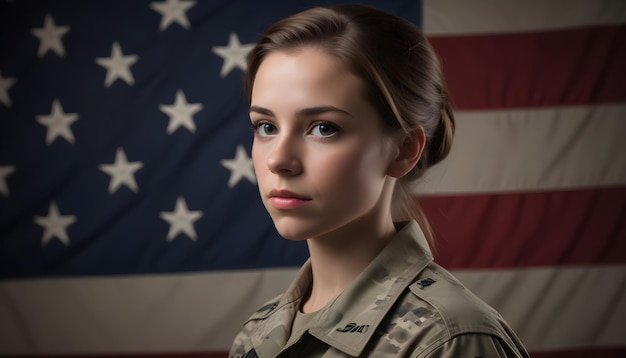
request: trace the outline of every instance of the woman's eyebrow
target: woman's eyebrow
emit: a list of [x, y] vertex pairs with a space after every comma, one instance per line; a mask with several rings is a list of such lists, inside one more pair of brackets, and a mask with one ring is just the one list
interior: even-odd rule
[[[353, 117], [350, 113], [339, 108], [332, 106], [320, 106], [316, 107], [305, 108], [300, 110], [295, 113], [299, 116], [312, 116], [321, 114], [329, 112], [336, 112], [344, 114]], [[256, 105], [252, 105], [249, 110], [250, 113], [255, 112], [263, 115], [270, 116], [274, 117], [275, 116], [271, 110]]]
[[298, 111], [297, 114], [300, 116], [312, 116], [321, 114], [329, 112], [336, 112], [344, 114], [349, 116], [352, 117], [352, 114], [339, 108], [332, 106], [321, 106], [317, 107], [312, 107], [303, 109]]
[[263, 115], [275, 117], [272, 111], [268, 109], [259, 106], [253, 105], [252, 105], [249, 110], [249, 113], [255, 112]]

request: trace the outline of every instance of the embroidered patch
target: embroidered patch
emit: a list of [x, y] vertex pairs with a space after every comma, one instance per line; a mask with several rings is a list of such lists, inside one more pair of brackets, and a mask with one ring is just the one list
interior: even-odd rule
[[366, 333], [369, 327], [369, 325], [358, 325], [352, 322], [347, 324], [344, 328], [339, 328], [335, 331], [341, 332], [345, 332], [356, 333], [354, 332], [362, 333]]
[[431, 285], [436, 282], [434, 279], [430, 278], [426, 278], [419, 281], [417, 283], [422, 289]]

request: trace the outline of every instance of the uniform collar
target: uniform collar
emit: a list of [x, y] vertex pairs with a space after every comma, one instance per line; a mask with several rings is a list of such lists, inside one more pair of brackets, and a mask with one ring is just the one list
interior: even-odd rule
[[[383, 319], [400, 296], [416, 277], [433, 259], [427, 242], [418, 224], [412, 221], [407, 223], [400, 224], [401, 228], [379, 255], [374, 260], [335, 300], [319, 311], [317, 316], [310, 325], [309, 333], [318, 339], [351, 356], [359, 356]], [[311, 266], [308, 260], [283, 296], [276, 310], [285, 309], [294, 313], [312, 281]], [[291, 337], [290, 341], [299, 337]]]

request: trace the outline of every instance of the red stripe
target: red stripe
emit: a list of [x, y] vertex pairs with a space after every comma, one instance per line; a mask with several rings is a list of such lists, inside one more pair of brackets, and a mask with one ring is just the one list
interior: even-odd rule
[[[112, 353], [108, 354], [74, 354], [52, 355], [12, 355], [13, 358], [228, 358], [228, 352], [207, 352], [203, 353], [197, 352], [195, 353], [166, 353], [162, 354], [154, 353], [147, 353], [123, 354], [125, 353], [116, 354]], [[0, 357], [6, 357], [8, 356], [0, 355]]]
[[455, 269], [488, 268], [514, 268], [536, 266], [578, 265], [593, 264], [626, 264], [626, 187], [584, 190], [530, 193], [470, 195], [442, 197], [423, 197], [420, 201], [435, 231], [437, 246], [437, 259], [444, 267]]
[[442, 59], [444, 72], [454, 106], [459, 109], [489, 109], [591, 104], [626, 101], [626, 25], [574, 29], [535, 33], [444, 37], [428, 37]]
[[533, 353], [531, 357], [535, 358], [606, 358], [621, 358], [626, 357], [626, 347], [616, 347], [614, 348], [594, 348], [564, 351]]

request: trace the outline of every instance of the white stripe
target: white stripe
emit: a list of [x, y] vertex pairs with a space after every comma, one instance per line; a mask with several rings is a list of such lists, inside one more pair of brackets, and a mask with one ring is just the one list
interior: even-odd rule
[[428, 171], [425, 177], [414, 185], [414, 192], [431, 193], [469, 193], [515, 191], [560, 190], [574, 188], [591, 188], [605, 186], [621, 186], [626, 184], [626, 105], [604, 105], [597, 106], [563, 107], [554, 108], [492, 111], [459, 111], [456, 115], [457, 128], [452, 150], [448, 158]]
[[423, 0], [423, 30], [428, 36], [461, 34], [500, 33], [553, 30], [576, 27], [621, 24], [626, 23], [626, 2], [621, 0], [527, 0], [523, 1], [515, 0]]
[[[0, 283], [0, 355], [141, 352], [219, 351], [228, 350], [232, 340], [244, 320], [264, 302], [286, 288], [295, 274], [295, 269], [128, 277], [124, 278], [88, 278], [33, 280]], [[474, 292], [500, 311], [530, 350], [537, 351], [582, 347], [625, 346], [626, 339], [626, 266], [562, 268], [544, 268], [456, 272], [457, 276]]]
[[294, 276], [294, 270], [255, 271], [103, 278], [99, 277], [31, 280], [0, 283], [0, 355], [36, 354], [123, 353], [210, 351], [228, 350], [229, 346], [244, 320], [265, 301], [284, 289]]
[[605, 267], [538, 268], [519, 270], [489, 271], [488, 270], [455, 272], [456, 276], [470, 289], [491, 305], [497, 309], [514, 329], [529, 351], [536, 352], [580, 348], [626, 346], [626, 276], [626, 266], [609, 266]]

